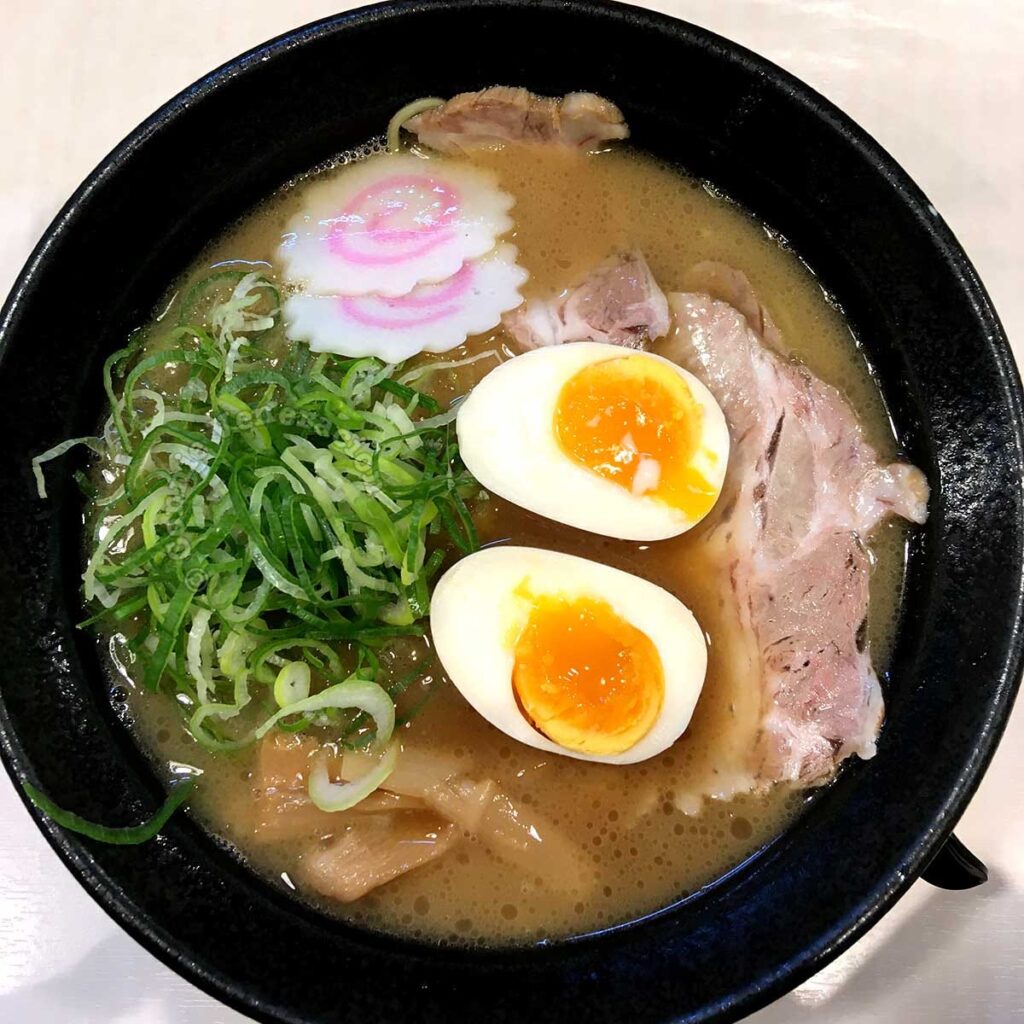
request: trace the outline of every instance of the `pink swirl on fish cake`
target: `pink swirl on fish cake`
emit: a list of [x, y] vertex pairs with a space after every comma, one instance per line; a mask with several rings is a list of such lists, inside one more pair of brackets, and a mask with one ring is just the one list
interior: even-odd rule
[[333, 220], [325, 238], [329, 251], [337, 257], [350, 263], [366, 266], [391, 266], [422, 257], [451, 241], [456, 236], [452, 224], [461, 214], [461, 196], [453, 186], [428, 175], [396, 174], [369, 185], [353, 197]]
[[340, 314], [354, 323], [387, 330], [398, 330], [414, 327], [425, 327], [446, 319], [459, 312], [462, 306], [462, 301], [471, 290], [476, 274], [476, 266], [468, 261], [455, 275], [442, 283], [421, 285], [407, 295], [395, 297], [371, 295], [355, 297], [340, 297], [336, 300]]

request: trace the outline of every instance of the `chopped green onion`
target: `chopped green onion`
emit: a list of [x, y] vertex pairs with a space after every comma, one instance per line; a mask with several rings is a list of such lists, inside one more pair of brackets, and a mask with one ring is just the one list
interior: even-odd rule
[[40, 498], [44, 500], [47, 496], [44, 476], [41, 467], [45, 463], [61, 456], [74, 447], [80, 445], [84, 445], [96, 452], [102, 452], [102, 439], [92, 436], [69, 439], [56, 445], [32, 459], [32, 467], [37, 486], [37, 491]]
[[441, 408], [439, 403], [432, 397], [424, 393], [416, 391], [393, 379], [387, 378], [379, 382], [381, 390], [394, 395], [407, 402], [413, 402], [433, 413], [439, 412]]
[[275, 700], [280, 708], [284, 708], [308, 697], [310, 692], [311, 672], [309, 664], [304, 661], [294, 661], [286, 664], [280, 671], [275, 680], [273, 692]]
[[[191, 285], [158, 323], [108, 358], [102, 374], [110, 411], [100, 437], [71, 439], [37, 456], [32, 466], [40, 494], [46, 496], [41, 466], [81, 443], [98, 451], [103, 483], [89, 507], [92, 546], [82, 579], [93, 622], [124, 633], [142, 687], [174, 697], [197, 741], [216, 754], [241, 750], [271, 730], [325, 729], [336, 743], [389, 742], [397, 712], [376, 650], [393, 638], [421, 636], [429, 605], [429, 586], [448, 551], [472, 551], [478, 543], [466, 502], [480, 491], [460, 459], [453, 424], [456, 412], [417, 387], [433, 373], [494, 357], [494, 353], [404, 367], [369, 358], [350, 359], [291, 345], [284, 336], [279, 292], [265, 276], [248, 268], [217, 271]], [[323, 791], [324, 806], [345, 806], [357, 789], [340, 795], [332, 788]], [[265, 722], [253, 724], [255, 709], [275, 710]], [[358, 785], [376, 786], [373, 774]]]
[[294, 715], [322, 711], [327, 709], [344, 710], [352, 709], [364, 712], [375, 721], [377, 744], [384, 744], [389, 740], [394, 729], [395, 715], [394, 703], [386, 691], [376, 683], [357, 679], [351, 679], [330, 687], [317, 694], [287, 705], [274, 714], [255, 731], [255, 738], [260, 739], [281, 719]]
[[440, 371], [458, 369], [486, 359], [494, 359], [500, 362], [501, 358], [496, 350], [488, 350], [460, 359], [423, 362], [396, 378], [399, 383], [406, 386]]
[[310, 773], [308, 789], [311, 800], [321, 811], [334, 812], [346, 810], [356, 805], [372, 793], [384, 783], [394, 770], [399, 752], [399, 744], [396, 739], [389, 744], [379, 762], [361, 776], [349, 782], [334, 783], [330, 781], [326, 756], [317, 758]]
[[187, 800], [195, 786], [195, 778], [190, 778], [172, 786], [161, 808], [147, 821], [139, 825], [119, 828], [96, 824], [58, 806], [52, 800], [30, 783], [23, 783], [23, 788], [33, 805], [64, 829], [104, 843], [116, 845], [139, 845], [154, 838], [178, 808]]

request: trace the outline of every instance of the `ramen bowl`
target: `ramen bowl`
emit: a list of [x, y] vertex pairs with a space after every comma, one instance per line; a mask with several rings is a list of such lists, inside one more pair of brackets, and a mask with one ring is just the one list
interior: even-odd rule
[[903, 449], [933, 484], [931, 516], [911, 542], [899, 632], [884, 684], [888, 713], [875, 758], [846, 767], [783, 835], [730, 875], [657, 914], [576, 938], [508, 949], [457, 949], [383, 936], [338, 921], [270, 887], [188, 817], [178, 815], [151, 846], [97, 846], [38, 816], [40, 828], [79, 881], [132, 936], [194, 983], [259, 1020], [296, 1023], [387, 1019], [558, 1022], [570, 1010], [595, 1022], [640, 1022], [734, 1020], [794, 986], [835, 957], [885, 913], [940, 851], [981, 778], [1010, 710], [1020, 671], [1024, 534], [1021, 387], [1002, 329], [971, 264], [933, 206], [883, 150], [827, 101], [769, 62], [706, 31], [647, 11], [603, 3], [439, 0], [370, 7], [295, 31], [239, 57], [186, 90], [133, 132], [84, 182], [39, 242], [4, 309], [0, 326], [0, 482], [6, 498], [0, 510], [0, 743], [9, 771], [93, 820], [148, 816], [163, 798], [159, 780], [121, 721], [93, 641], [74, 625], [85, 617], [80, 591], [82, 502], [72, 478], [73, 460], [51, 471], [48, 503], [37, 499], [30, 459], [60, 440], [89, 433], [101, 414], [100, 366], [206, 243], [282, 182], [373, 135], [403, 101], [512, 81], [551, 96], [582, 88], [611, 97], [622, 107], [637, 146], [710, 182], [780, 232], [842, 306], [875, 374]]

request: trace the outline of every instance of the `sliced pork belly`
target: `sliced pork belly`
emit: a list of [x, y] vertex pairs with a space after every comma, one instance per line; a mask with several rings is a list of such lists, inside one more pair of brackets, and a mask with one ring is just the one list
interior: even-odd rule
[[743, 272], [717, 261], [702, 261], [691, 267], [685, 276], [685, 284], [688, 291], [706, 294], [730, 305], [744, 317], [748, 325], [767, 346], [781, 352], [783, 348], [781, 335], [765, 306], [759, 301], [749, 280]]
[[883, 711], [881, 691], [862, 637], [868, 601], [868, 557], [862, 544], [873, 527], [890, 513], [921, 523], [927, 516], [928, 484], [920, 471], [906, 464], [883, 465], [864, 437], [855, 415], [840, 393], [776, 351], [777, 332], [742, 275], [721, 265], [703, 265], [694, 276], [720, 293], [727, 288], [754, 323], [734, 306], [705, 292], [669, 295], [677, 329], [656, 349], [698, 375], [712, 391], [728, 419], [733, 443], [730, 466], [712, 542], [721, 546], [740, 621], [756, 638], [761, 682], [761, 714], [751, 769], [755, 783], [790, 781], [808, 785], [827, 779], [838, 762], [851, 754], [872, 757]]
[[667, 333], [670, 323], [668, 303], [642, 255], [635, 251], [616, 254], [595, 267], [579, 285], [558, 296], [529, 300], [503, 316], [503, 325], [523, 349], [529, 349], [575, 341], [592, 340], [641, 349]]
[[410, 119], [404, 127], [417, 135], [420, 142], [439, 152], [455, 153], [503, 142], [554, 142], [577, 148], [590, 148], [605, 141], [627, 138], [629, 131], [618, 108], [607, 100], [590, 93], [572, 93], [560, 99], [538, 96], [522, 88], [499, 86], [457, 95], [440, 106], [423, 111]]

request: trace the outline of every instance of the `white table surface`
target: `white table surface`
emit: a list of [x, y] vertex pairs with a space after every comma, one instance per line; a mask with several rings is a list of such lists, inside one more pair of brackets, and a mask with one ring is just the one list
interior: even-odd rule
[[[719, 32], [769, 57], [824, 93], [876, 137], [917, 180], [959, 237], [985, 281], [1020, 358], [1024, 336], [1020, 273], [1024, 233], [1024, 4], [1019, 0], [668, 0], [648, 4]], [[303, 0], [0, 0], [4, 23], [0, 80], [0, 294], [6, 292], [36, 239], [74, 187], [112, 146], [167, 98], [222, 61], [287, 29], [358, 4]], [[971, 891], [948, 894], [919, 881], [892, 913], [836, 962], [786, 997], [749, 1019], [756, 1024], [1004, 1024], [1024, 1018], [1024, 711], [1017, 711], [982, 787], [956, 831], [991, 867], [989, 884]], [[36, 831], [6, 775], [0, 771], [0, 1022], [15, 1024], [240, 1024], [248, 1019], [220, 1004], [171, 972], [120, 930], [83, 891]]]

